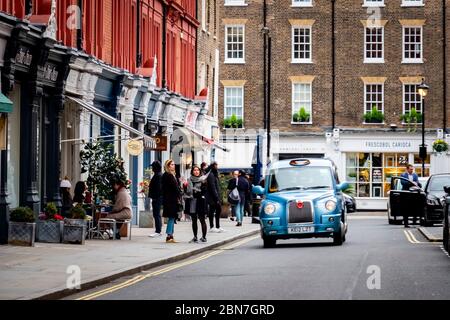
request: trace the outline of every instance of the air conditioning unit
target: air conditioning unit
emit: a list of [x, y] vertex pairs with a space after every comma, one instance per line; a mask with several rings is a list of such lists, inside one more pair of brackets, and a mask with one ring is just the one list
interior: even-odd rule
[[446, 142], [449, 143], [450, 143], [450, 134], [446, 134], [445, 137]]
[[444, 130], [442, 129], [437, 129], [437, 139], [443, 139], [444, 137]]

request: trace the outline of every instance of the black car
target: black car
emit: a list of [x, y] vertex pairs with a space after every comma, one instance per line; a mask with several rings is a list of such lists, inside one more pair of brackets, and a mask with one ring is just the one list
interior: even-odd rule
[[443, 239], [443, 243], [444, 247], [447, 252], [450, 252], [450, 235], [449, 237], [450, 229], [450, 185], [444, 188], [444, 189], [446, 193], [446, 200], [444, 203], [444, 218]]
[[356, 201], [354, 197], [348, 194], [343, 193], [344, 198], [346, 207], [348, 213], [352, 213], [356, 212]]
[[442, 223], [444, 216], [444, 203], [446, 194], [444, 190], [444, 186], [450, 186], [450, 174], [439, 174], [431, 176], [426, 185], [424, 190], [426, 194], [426, 204], [424, 207], [424, 213], [421, 223], [426, 226], [436, 223]]
[[438, 174], [430, 177], [424, 189], [420, 188], [409, 180], [401, 177], [393, 177], [391, 181], [391, 189], [389, 193], [388, 212], [389, 224], [401, 223], [404, 214], [408, 214], [408, 216], [420, 219], [421, 225], [431, 225], [435, 223], [442, 223], [444, 218], [443, 209], [444, 186], [450, 185], [450, 174]]

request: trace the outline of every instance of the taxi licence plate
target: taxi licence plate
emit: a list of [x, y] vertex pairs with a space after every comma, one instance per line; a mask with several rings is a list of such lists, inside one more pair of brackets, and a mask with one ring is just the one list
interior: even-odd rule
[[288, 233], [291, 234], [299, 234], [310, 233], [314, 233], [314, 227], [312, 226], [298, 226], [296, 227], [288, 227]]

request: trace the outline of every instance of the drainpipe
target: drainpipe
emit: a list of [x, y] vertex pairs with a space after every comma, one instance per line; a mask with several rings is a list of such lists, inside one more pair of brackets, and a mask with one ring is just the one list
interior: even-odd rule
[[266, 31], [267, 25], [267, 5], [266, 0], [264, 0], [263, 9], [263, 38], [264, 36], [263, 43], [263, 80], [264, 78], [263, 85], [263, 100], [264, 116], [263, 125], [264, 129], [267, 129], [267, 56], [267, 35]]
[[136, 14], [137, 15], [136, 20], [136, 68], [138, 68], [142, 66], [142, 62], [141, 41], [141, 0], [137, 0], [136, 3], [137, 7]]
[[268, 64], [267, 79], [267, 88], [268, 86], [267, 95], [267, 140], [268, 138], [267, 145], [267, 159], [270, 160], [271, 150], [270, 152], [271, 146], [271, 68], [272, 62], [271, 64], [272, 56], [272, 39], [269, 35], [268, 40], [268, 59], [267, 66]]
[[166, 60], [167, 42], [167, 5], [163, 0], [162, 4], [163, 8], [163, 18], [162, 22], [163, 26], [162, 35], [162, 62], [161, 66], [162, 70], [162, 87], [163, 89], [167, 88], [166, 70], [167, 58]]
[[335, 66], [336, 63], [335, 58], [335, 0], [331, 0], [332, 6], [332, 57], [332, 129], [334, 130], [336, 125], [335, 120], [336, 115], [335, 104], [336, 103], [335, 98], [336, 81]]
[[443, 128], [445, 133], [449, 133], [447, 131], [447, 87], [448, 89], [447, 82], [447, 55], [446, 57], [447, 51], [447, 34], [446, 30], [447, 24], [446, 0], [442, 0], [443, 22]]
[[78, 0], [78, 4], [80, 15], [78, 18], [79, 19], [78, 24], [79, 24], [77, 30], [77, 49], [81, 51], [83, 50], [83, 0]]

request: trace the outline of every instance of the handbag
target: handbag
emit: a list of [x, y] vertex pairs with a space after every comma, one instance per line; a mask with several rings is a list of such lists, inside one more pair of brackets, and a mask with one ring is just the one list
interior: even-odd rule
[[229, 192], [228, 197], [228, 202], [231, 204], [238, 204], [240, 201], [240, 197], [238, 189], [238, 177], [236, 180], [236, 186], [233, 190]]

